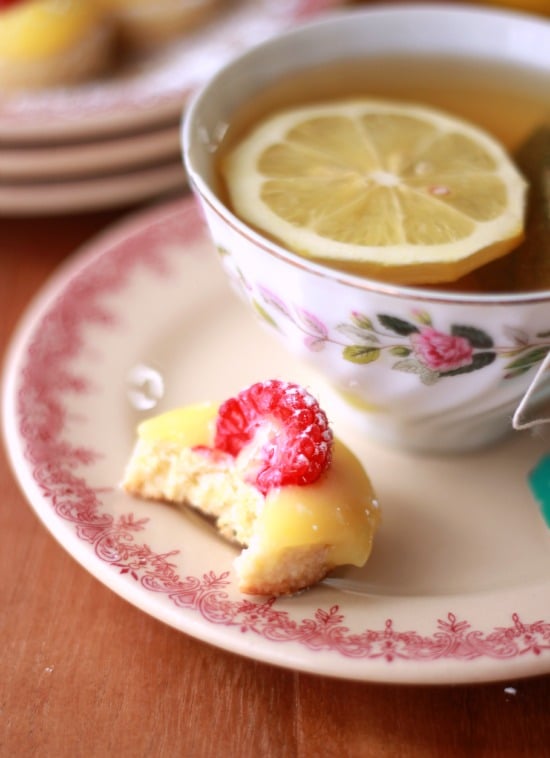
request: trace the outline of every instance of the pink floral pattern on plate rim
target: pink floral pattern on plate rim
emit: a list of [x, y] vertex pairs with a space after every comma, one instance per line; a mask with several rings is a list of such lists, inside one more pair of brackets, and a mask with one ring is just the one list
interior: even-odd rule
[[74, 445], [65, 435], [67, 418], [65, 399], [70, 394], [85, 395], [99, 391], [71, 370], [71, 363], [85, 347], [84, 326], [92, 324], [116, 329], [116, 317], [102, 303], [104, 296], [123, 291], [131, 271], [140, 266], [161, 277], [170, 275], [165, 240], [176, 239], [191, 242], [205, 232], [193, 201], [170, 204], [163, 212], [150, 215], [129, 234], [111, 236], [100, 252], [93, 248], [34, 326], [25, 348], [16, 396], [18, 429], [32, 478], [58, 518], [71, 525], [78, 539], [88, 543], [96, 558], [137, 584], [144, 592], [161, 593], [177, 607], [198, 614], [209, 624], [230, 626], [273, 643], [298, 643], [310, 652], [329, 651], [346, 658], [382, 661], [390, 665], [396, 661], [422, 663], [450, 660], [468, 662], [481, 659], [502, 660], [548, 655], [550, 651], [550, 619], [524, 620], [512, 609], [509, 625], [479, 630], [449, 610], [443, 618], [437, 619], [431, 635], [398, 628], [390, 617], [381, 628], [354, 630], [346, 626], [346, 610], [335, 604], [327, 608], [317, 608], [311, 616], [295, 620], [272, 599], [232, 598], [227, 590], [231, 582], [229, 573], [208, 571], [201, 576], [179, 576], [172, 560], [180, 548], [159, 554], [137, 539], [148, 519], [137, 519], [131, 511], [115, 517], [103, 508], [103, 492], [75, 472], [101, 455], [97, 450]]

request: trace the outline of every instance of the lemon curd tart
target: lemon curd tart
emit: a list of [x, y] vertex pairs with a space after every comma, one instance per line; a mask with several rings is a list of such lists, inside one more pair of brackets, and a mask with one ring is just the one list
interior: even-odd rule
[[213, 403], [198, 404], [171, 411], [143, 422], [138, 429], [138, 438], [124, 475], [123, 486], [129, 493], [145, 498], [192, 506], [213, 519], [219, 532], [228, 540], [243, 548], [234, 563], [241, 592], [263, 595], [292, 594], [317, 582], [338, 565], [365, 565], [372, 549], [373, 540], [379, 521], [379, 507], [369, 478], [357, 458], [341, 441], [334, 439], [325, 415], [309, 392], [295, 384], [271, 380], [253, 385], [219, 406]]
[[112, 26], [99, 5], [91, 0], [21, 0], [0, 9], [0, 85], [7, 89], [34, 88], [74, 83], [99, 74], [110, 65], [113, 37]]
[[79, 83], [113, 71], [120, 64], [138, 55], [186, 34], [207, 21], [220, 6], [220, 0], [79, 0], [4, 0], [0, 5], [0, 86], [6, 90], [38, 89]]

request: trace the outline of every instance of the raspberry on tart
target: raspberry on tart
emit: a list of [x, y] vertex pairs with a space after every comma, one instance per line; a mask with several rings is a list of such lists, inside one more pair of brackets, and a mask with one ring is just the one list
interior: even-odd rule
[[313, 484], [330, 464], [333, 438], [326, 415], [312, 395], [297, 384], [275, 380], [255, 384], [224, 402], [219, 409], [216, 427], [215, 447], [236, 456], [245, 448], [256, 445], [258, 449], [250, 479], [264, 495], [274, 487]]

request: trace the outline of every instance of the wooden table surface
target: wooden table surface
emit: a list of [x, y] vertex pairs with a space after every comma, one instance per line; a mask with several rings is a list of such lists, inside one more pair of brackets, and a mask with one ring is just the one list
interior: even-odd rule
[[[124, 601], [86, 572], [47, 532], [28, 505], [15, 480], [5, 455], [0, 454], [0, 758], [73, 758], [117, 757], [202, 758], [263, 756], [285, 758], [314, 756], [424, 758], [480, 757], [543, 758], [550, 755], [550, 677], [467, 686], [402, 686], [347, 682], [275, 668], [212, 647], [162, 624]], [[61, 262], [82, 243], [126, 213], [127, 209], [55, 218], [0, 218], [0, 356], [4, 353], [15, 325], [35, 293]]]

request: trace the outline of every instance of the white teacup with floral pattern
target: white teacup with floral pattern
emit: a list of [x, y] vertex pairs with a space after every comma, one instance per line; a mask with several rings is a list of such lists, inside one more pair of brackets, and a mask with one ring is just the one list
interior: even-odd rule
[[268, 84], [295, 70], [340, 57], [398, 51], [409, 55], [445, 52], [473, 58], [487, 56], [546, 71], [550, 81], [550, 22], [517, 14], [453, 6], [405, 6], [345, 12], [297, 28], [261, 45], [232, 61], [197, 94], [188, 107], [183, 127], [184, 158], [192, 186], [201, 202], [209, 229], [230, 279], [255, 313], [278, 334], [288, 348], [311, 363], [343, 399], [357, 423], [377, 438], [409, 449], [444, 452], [468, 450], [492, 443], [514, 427], [531, 424], [525, 405], [536, 404], [550, 393], [550, 290], [511, 295], [467, 294], [386, 284], [345, 273], [303, 259], [258, 233], [236, 218], [216, 191], [215, 151], [234, 112]]

